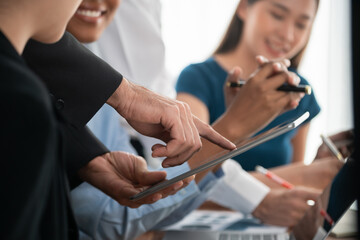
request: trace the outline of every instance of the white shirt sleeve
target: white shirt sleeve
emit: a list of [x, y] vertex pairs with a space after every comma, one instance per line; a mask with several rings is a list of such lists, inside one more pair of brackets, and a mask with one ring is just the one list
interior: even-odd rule
[[225, 161], [222, 167], [225, 175], [219, 182], [212, 190], [208, 199], [218, 204], [246, 214], [252, 213], [253, 211], [268, 193], [271, 190], [267, 186], [255, 178], [244, 170], [242, 168], [236, 161], [230, 159]]

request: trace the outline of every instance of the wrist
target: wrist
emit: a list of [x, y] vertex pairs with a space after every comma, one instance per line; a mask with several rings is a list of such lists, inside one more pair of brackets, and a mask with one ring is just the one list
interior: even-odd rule
[[90, 161], [87, 165], [83, 166], [78, 172], [78, 176], [84, 181], [91, 183], [92, 182], [93, 174], [96, 173], [100, 172], [100, 168], [101, 169], [105, 166], [106, 162], [106, 159], [109, 157], [110, 153], [106, 153], [102, 155], [97, 157], [96, 157]]
[[107, 104], [114, 108], [117, 112], [123, 116], [126, 112], [126, 109], [129, 109], [129, 105], [131, 105], [131, 99], [133, 99], [134, 92], [133, 87], [134, 89], [134, 84], [133, 84], [126, 79], [124, 78], [119, 86], [107, 101]]
[[252, 212], [251, 214], [256, 218], [260, 220], [260, 221], [264, 221], [266, 220], [266, 216], [269, 216], [269, 209], [270, 209], [268, 205], [269, 201], [271, 202], [272, 201], [271, 198], [272, 198], [271, 193], [268, 193], [256, 207]]

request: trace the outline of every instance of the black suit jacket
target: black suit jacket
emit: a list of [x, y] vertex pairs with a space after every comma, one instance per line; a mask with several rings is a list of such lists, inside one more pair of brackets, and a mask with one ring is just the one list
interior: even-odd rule
[[[1, 130], [0, 139], [1, 165], [2, 171], [0, 180], [2, 195], [0, 202], [2, 208], [0, 230], [0, 239], [56, 239], [60, 240], [77, 237], [76, 225], [72, 219], [67, 196], [68, 192], [62, 147], [63, 143], [62, 130], [66, 128], [66, 123], [55, 111], [47, 89], [37, 76], [27, 68], [26, 64], [3, 34], [0, 31], [0, 72], [1, 76], [0, 99], [0, 108], [2, 112], [0, 120]], [[73, 233], [68, 226], [73, 226]]]
[[75, 186], [78, 182], [76, 176], [77, 171], [95, 157], [103, 154], [108, 151], [91, 133], [85, 126], [86, 122], [90, 119], [112, 94], [121, 82], [122, 76], [87, 50], [70, 35], [66, 33], [60, 42], [50, 45], [45, 45], [31, 40], [24, 51], [24, 56], [28, 64], [36, 74], [29, 70], [24, 62], [0, 31], [0, 70], [2, 87], [0, 89], [2, 115], [1, 120], [1, 147], [3, 172], [1, 176], [1, 183], [3, 194], [1, 201], [3, 208], [0, 227], [0, 239], [78, 239], [78, 231], [72, 213], [68, 198], [69, 190], [67, 179], [69, 177], [71, 185]]
[[23, 56], [31, 69], [39, 76], [48, 88], [50, 93], [54, 100], [56, 107], [59, 112], [66, 120], [67, 124], [65, 134], [68, 144], [66, 144], [65, 158], [67, 163], [67, 170], [72, 188], [79, 184], [76, 173], [79, 169], [95, 157], [108, 151], [88, 129], [84, 126], [95, 114], [119, 86], [123, 76], [91, 52], [80, 43], [69, 33], [65, 33], [62, 39], [58, 43], [47, 45], [32, 40], [27, 45], [24, 51]]

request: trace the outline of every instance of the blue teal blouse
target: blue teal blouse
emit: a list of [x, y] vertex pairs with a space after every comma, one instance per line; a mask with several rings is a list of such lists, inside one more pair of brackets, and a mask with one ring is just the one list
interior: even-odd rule
[[[181, 73], [176, 84], [176, 89], [178, 93], [187, 93], [196, 97], [206, 105], [209, 111], [210, 117], [210, 123], [212, 123], [225, 112], [225, 105], [223, 87], [228, 73], [211, 57], [204, 62], [190, 65], [185, 68]], [[246, 152], [234, 158], [245, 170], [250, 171], [254, 170], [255, 166], [260, 165], [266, 168], [274, 167], [290, 163], [292, 159], [293, 149], [291, 142], [298, 129], [294, 129], [280, 136]], [[272, 121], [269, 125], [259, 132], [260, 133], [282, 123], [293, 119], [300, 116], [306, 111], [310, 112], [310, 116], [304, 124], [308, 122], [312, 119], [320, 112], [320, 108], [312, 91], [311, 95], [305, 95], [297, 108], [284, 113]], [[309, 84], [304, 78], [300, 76], [301, 80], [301, 84]], [[297, 73], [293, 68], [288, 70]]]

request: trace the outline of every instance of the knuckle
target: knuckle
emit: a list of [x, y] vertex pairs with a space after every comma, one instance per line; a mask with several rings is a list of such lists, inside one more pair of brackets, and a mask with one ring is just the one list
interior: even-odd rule
[[195, 145], [196, 143], [196, 139], [194, 135], [189, 141], [189, 144], [191, 147]]
[[196, 141], [192, 147], [192, 151], [195, 152], [199, 151], [201, 147], [199, 143], [197, 142]]
[[183, 136], [178, 139], [178, 144], [183, 145], [187, 143], [185, 136]]
[[199, 140], [196, 145], [196, 147], [199, 151], [202, 147], [202, 143], [201, 140]]
[[181, 112], [185, 112], [187, 109], [187, 105], [186, 107], [187, 104], [183, 102], [179, 102], [179, 109]]
[[188, 111], [191, 111], [190, 107], [188, 103], [183, 102], [183, 104], [184, 108]]
[[176, 105], [171, 105], [169, 106], [170, 110], [169, 110], [171, 115], [174, 114], [175, 114], [175, 116], [181, 115], [180, 114], [180, 108], [178, 104], [174, 104]]

